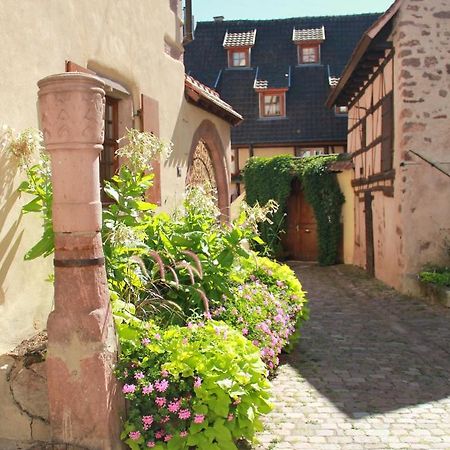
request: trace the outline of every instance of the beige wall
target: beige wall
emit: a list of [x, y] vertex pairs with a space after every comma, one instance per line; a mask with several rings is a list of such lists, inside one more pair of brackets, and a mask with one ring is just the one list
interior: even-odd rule
[[[229, 126], [222, 120], [187, 103], [184, 98], [184, 67], [181, 61], [168, 55], [179, 52], [180, 20], [170, 8], [168, 0], [142, 0], [135, 2], [128, 0], [20, 0], [3, 0], [0, 21], [1, 40], [0, 57], [2, 64], [0, 80], [0, 125], [6, 124], [18, 130], [38, 126], [37, 109], [37, 81], [47, 75], [64, 72], [66, 60], [71, 60], [125, 86], [131, 94], [128, 104], [128, 117], [121, 117], [128, 126], [140, 127], [139, 121], [132, 118], [140, 107], [140, 95], [144, 94], [159, 101], [159, 125], [161, 138], [175, 142], [175, 152], [162, 168], [162, 207], [170, 211], [181, 198], [185, 182], [187, 159], [193, 134], [204, 118], [214, 121], [227, 154], [224, 158], [229, 169], [230, 149]], [[45, 326], [47, 316], [52, 306], [52, 286], [43, 280], [51, 273], [51, 260], [23, 263], [23, 255], [37, 240], [41, 232], [39, 218], [20, 215], [20, 208], [27, 198], [17, 198], [16, 189], [21, 179], [14, 164], [0, 153], [0, 330], [0, 354], [12, 348], [19, 342]]]
[[353, 189], [351, 185], [353, 174], [351, 170], [346, 170], [337, 174], [337, 180], [340, 188], [345, 198], [345, 201], [342, 208], [342, 218], [341, 218], [343, 226], [343, 262], [346, 264], [353, 264], [354, 242], [354, 225], [355, 221], [354, 216], [354, 198], [355, 198]]

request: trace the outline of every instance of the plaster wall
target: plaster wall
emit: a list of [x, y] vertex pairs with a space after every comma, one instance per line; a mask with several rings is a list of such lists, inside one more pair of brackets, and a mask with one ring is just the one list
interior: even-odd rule
[[295, 153], [294, 147], [263, 147], [259, 148], [255, 147], [254, 150], [254, 156], [263, 157], [270, 157], [284, 155], [294, 155]]
[[[401, 279], [402, 269], [405, 265], [403, 250], [403, 238], [400, 225], [401, 219], [401, 206], [394, 186], [394, 197], [388, 196], [382, 191], [372, 190], [373, 201], [372, 206], [375, 268], [375, 276], [389, 285], [399, 288]], [[349, 110], [349, 127], [351, 128], [366, 115], [366, 145], [373, 146], [369, 150], [354, 156], [355, 178], [368, 178], [381, 172], [381, 143], [372, 145], [382, 134], [382, 126], [381, 107], [368, 114], [365, 113], [372, 105], [376, 105], [384, 96], [393, 90], [393, 74], [394, 62], [391, 60], [366, 88], [361, 96]], [[355, 188], [355, 227], [353, 264], [366, 268], [366, 232], [364, 194], [364, 190], [393, 185], [391, 181], [381, 181], [367, 186]], [[361, 136], [363, 132], [359, 127], [349, 133], [348, 142], [349, 152], [354, 152], [362, 148]], [[397, 172], [399, 162], [396, 156], [396, 141], [394, 137], [394, 158], [393, 167]], [[396, 93], [394, 89], [394, 98]]]
[[[184, 67], [181, 60], [181, 21], [167, 0], [142, 0], [138, 2], [127, 0], [97, 0], [93, 2], [89, 0], [3, 0], [0, 18], [1, 39], [0, 60], [4, 62], [0, 79], [0, 125], [6, 124], [18, 130], [39, 126], [37, 110], [37, 81], [48, 75], [65, 72], [65, 61], [70, 60], [124, 86], [131, 93], [120, 109], [129, 115], [121, 118], [122, 125], [140, 127], [140, 121], [137, 117], [141, 93], [153, 98], [159, 103], [159, 126], [161, 139], [174, 141], [175, 150], [170, 160], [162, 165], [162, 209], [172, 210], [182, 197], [187, 166], [187, 154], [195, 130], [206, 117], [215, 124], [227, 153], [224, 157], [229, 168], [229, 127], [227, 123], [213, 115], [188, 104], [184, 97]], [[24, 262], [23, 256], [41, 236], [40, 220], [33, 215], [22, 216], [20, 210], [28, 199], [17, 194], [16, 190], [22, 178], [13, 160], [0, 150], [0, 330], [0, 354], [11, 349], [24, 339], [45, 328], [47, 317], [52, 307], [53, 286], [45, 280], [52, 270], [50, 259]]]
[[403, 248], [405, 263], [400, 289], [405, 293], [418, 294], [417, 273], [426, 263], [449, 264], [443, 239], [450, 238], [450, 209], [449, 204], [450, 178], [446, 176], [411, 152], [416, 152], [437, 165], [446, 172], [450, 174], [450, 134], [449, 130], [450, 108], [450, 67], [449, 60], [450, 38], [450, 11], [448, 1], [440, 0], [405, 0], [397, 16], [394, 38], [394, 45], [397, 50], [395, 64], [395, 78], [397, 85], [397, 92], [395, 101], [396, 123], [397, 166], [402, 161], [396, 181], [396, 191], [402, 219], [399, 225], [403, 240]]
[[355, 220], [354, 217], [354, 204], [355, 198], [353, 189], [351, 185], [351, 180], [353, 175], [351, 170], [346, 170], [337, 174], [337, 180], [340, 188], [345, 198], [345, 201], [342, 208], [343, 239], [343, 262], [346, 264], [353, 264], [354, 244], [354, 232], [355, 234], [354, 225]]

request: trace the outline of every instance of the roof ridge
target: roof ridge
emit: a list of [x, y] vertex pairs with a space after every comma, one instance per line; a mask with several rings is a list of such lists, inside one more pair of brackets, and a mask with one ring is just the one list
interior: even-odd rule
[[367, 13], [352, 14], [332, 15], [308, 16], [297, 16], [286, 18], [264, 19], [238, 19], [224, 20], [220, 22], [215, 22], [214, 20], [208, 21], [197, 21], [197, 24], [219, 24], [224, 25], [244, 22], [253, 23], [259, 22], [260, 23], [278, 22], [283, 21], [289, 21], [301, 19], [341, 19], [357, 17], [364, 17], [376, 15], [382, 15], [384, 12], [369, 12]]

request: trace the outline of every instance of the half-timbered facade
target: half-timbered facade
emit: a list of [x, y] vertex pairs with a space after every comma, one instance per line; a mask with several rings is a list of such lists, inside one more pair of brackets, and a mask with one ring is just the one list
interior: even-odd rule
[[448, 27], [448, 11], [442, 11], [442, 2], [435, 0], [397, 0], [386, 13], [365, 32], [346, 67], [339, 82], [327, 101], [329, 107], [348, 106], [348, 151], [352, 154], [353, 168], [352, 185], [353, 189], [355, 222], [354, 235], [354, 263], [365, 268], [371, 274], [404, 292], [418, 293], [417, 273], [426, 263], [446, 263], [445, 242], [450, 234], [450, 209], [449, 204], [450, 182], [450, 169], [448, 151], [450, 144], [449, 122], [450, 110], [448, 103], [449, 81], [448, 53], [450, 46]]

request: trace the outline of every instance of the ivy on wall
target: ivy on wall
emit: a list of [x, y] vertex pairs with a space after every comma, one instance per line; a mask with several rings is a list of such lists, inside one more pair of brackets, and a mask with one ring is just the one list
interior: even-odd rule
[[341, 234], [340, 216], [344, 197], [339, 187], [335, 173], [329, 171], [328, 166], [338, 158], [336, 155], [318, 156], [303, 158], [297, 158], [287, 155], [268, 158], [255, 157], [249, 159], [246, 165], [244, 173], [244, 179], [246, 190], [246, 200], [248, 204], [253, 205], [257, 202], [263, 206], [270, 199], [277, 201], [280, 206], [277, 212], [273, 216], [272, 223], [263, 223], [261, 229], [261, 235], [273, 256], [281, 253], [281, 234], [285, 229], [287, 202], [291, 189], [292, 180], [296, 177], [300, 180], [306, 199], [312, 207], [317, 221], [318, 232], [319, 260], [320, 265], [330, 265], [336, 263], [338, 255], [338, 250]]

